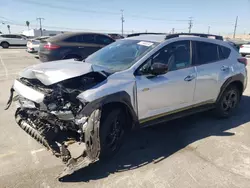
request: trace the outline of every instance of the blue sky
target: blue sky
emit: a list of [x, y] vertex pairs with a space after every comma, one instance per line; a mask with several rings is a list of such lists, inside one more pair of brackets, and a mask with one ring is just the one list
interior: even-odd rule
[[0, 24], [0, 31], [6, 33], [7, 29], [6, 24], [10, 25], [12, 33], [20, 32], [26, 29], [25, 22], [27, 19], [31, 24], [31, 28], [38, 28], [39, 26], [35, 18], [40, 17], [46, 18], [43, 22], [44, 28], [50, 30], [71, 30], [75, 31], [86, 30], [90, 30], [104, 32], [121, 32], [121, 17], [120, 10], [124, 8], [124, 16], [125, 20], [124, 27], [125, 32], [143, 32], [147, 30], [149, 32], [168, 32], [173, 28], [178, 32], [188, 32], [188, 21], [189, 17], [193, 17], [193, 32], [207, 32], [210, 25], [210, 33], [221, 34], [229, 34], [233, 33], [234, 23], [237, 15], [239, 17], [238, 24], [237, 33], [250, 33], [250, 0], [153, 0], [88, 0], [0, 0], [0, 21], [6, 23], [5, 25]]

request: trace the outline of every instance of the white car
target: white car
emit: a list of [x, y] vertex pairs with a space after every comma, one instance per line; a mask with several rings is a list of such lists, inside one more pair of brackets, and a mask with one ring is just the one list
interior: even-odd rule
[[32, 39], [28, 40], [27, 45], [27, 52], [32, 53], [37, 53], [39, 49], [40, 41], [45, 40], [49, 38], [49, 36], [42, 36]]
[[13, 34], [4, 34], [0, 35], [0, 46], [2, 46], [2, 48], [9, 48], [9, 46], [25, 46], [27, 43], [27, 37], [23, 35]]
[[240, 46], [239, 52], [243, 57], [247, 55], [250, 55], [250, 42], [245, 44], [244, 44]]

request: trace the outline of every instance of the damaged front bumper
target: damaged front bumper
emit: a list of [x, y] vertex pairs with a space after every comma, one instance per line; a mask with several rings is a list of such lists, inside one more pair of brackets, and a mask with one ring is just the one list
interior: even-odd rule
[[[15, 118], [18, 125], [29, 135], [49, 150], [57, 157], [61, 158], [64, 163], [66, 163], [66, 167], [63, 172], [59, 176], [60, 178], [70, 174], [79, 169], [87, 166], [99, 160], [100, 150], [100, 145], [99, 130], [101, 114], [101, 109], [94, 109], [88, 116], [84, 116], [83, 110], [81, 110], [82, 116], [76, 116], [74, 113], [67, 109], [56, 111], [57, 110], [50, 111], [44, 102], [46, 94], [24, 84], [20, 80], [15, 80], [14, 84], [10, 91], [10, 97], [8, 101], [6, 109], [8, 109], [13, 101], [15, 101], [19, 104], [15, 114]], [[80, 152], [79, 156], [73, 156], [69, 148], [71, 144], [76, 144], [80, 146]], [[14, 92], [18, 95], [14, 97]]]

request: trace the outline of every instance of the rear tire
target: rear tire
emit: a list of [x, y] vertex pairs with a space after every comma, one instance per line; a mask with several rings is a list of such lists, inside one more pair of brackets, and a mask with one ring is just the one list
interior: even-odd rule
[[2, 48], [6, 48], [4, 49], [9, 48], [9, 43], [7, 42], [2, 42], [1, 44]]
[[101, 147], [100, 158], [103, 159], [108, 159], [114, 156], [118, 151], [122, 145], [124, 138], [125, 134], [126, 118], [125, 112], [120, 108], [115, 108], [113, 109], [104, 109], [107, 111], [103, 113], [101, 120], [100, 129], [100, 143]]
[[246, 54], [242, 54], [241, 52], [241, 56], [244, 57], [246, 56]]
[[216, 116], [222, 118], [226, 118], [230, 117], [238, 106], [239, 102], [240, 102], [241, 94], [239, 89], [234, 85], [229, 85], [225, 90], [216, 104], [216, 108], [215, 110]]

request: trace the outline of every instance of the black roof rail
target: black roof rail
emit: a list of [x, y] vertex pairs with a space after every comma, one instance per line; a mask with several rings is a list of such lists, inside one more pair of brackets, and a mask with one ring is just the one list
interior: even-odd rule
[[208, 34], [198, 33], [179, 33], [175, 34], [171, 34], [167, 35], [165, 39], [169, 39], [177, 37], [186, 36], [195, 36], [199, 37], [210, 38], [219, 40], [223, 40], [223, 37], [219, 35]]
[[143, 33], [138, 33], [128, 34], [127, 37], [132, 37], [142, 35], [152, 34], [153, 35], [164, 35], [167, 33], [159, 33], [149, 32], [145, 33], [147, 32]]

